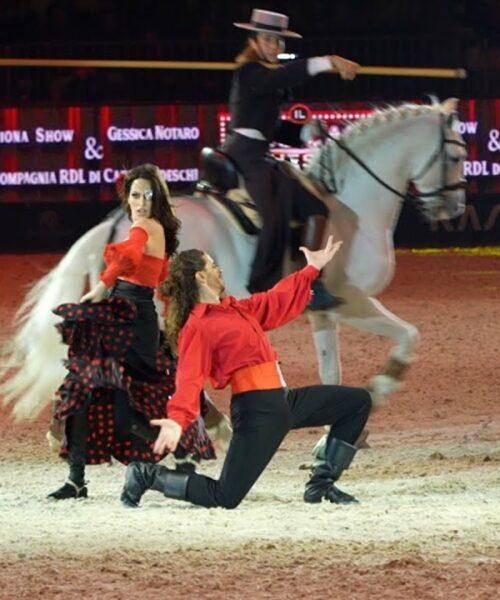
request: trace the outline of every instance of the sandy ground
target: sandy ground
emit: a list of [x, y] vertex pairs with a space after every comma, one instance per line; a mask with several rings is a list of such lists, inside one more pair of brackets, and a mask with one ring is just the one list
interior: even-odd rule
[[[7, 408], [0, 411], [0, 598], [135, 598], [159, 596], [168, 598], [461, 598], [493, 599], [500, 596], [500, 394], [499, 390], [500, 322], [500, 260], [496, 257], [400, 253], [396, 278], [381, 299], [392, 311], [421, 328], [422, 338], [420, 358], [407, 376], [405, 389], [393, 397], [390, 406], [374, 414], [369, 425], [371, 449], [359, 453], [351, 469], [342, 477], [342, 487], [362, 500], [357, 506], [305, 505], [301, 499], [311, 448], [322, 432], [310, 429], [291, 434], [246, 500], [234, 511], [202, 509], [166, 500], [154, 491], [145, 496], [142, 509], [126, 510], [117, 502], [124, 474], [122, 465], [89, 468], [90, 498], [86, 501], [49, 502], [43, 497], [65, 477], [65, 466], [46, 449], [44, 435], [48, 418], [47, 411], [33, 424], [12, 424]], [[2, 339], [9, 335], [9, 324], [24, 286], [58, 259], [52, 255], [16, 256], [0, 255], [0, 319]], [[285, 376], [291, 386], [318, 382], [312, 341], [305, 316], [271, 336], [280, 353]], [[346, 328], [342, 332], [345, 384], [363, 384], [384, 362], [390, 343]], [[204, 466], [203, 471], [216, 476], [221, 462]], [[227, 409], [227, 394], [217, 394], [217, 404]]]

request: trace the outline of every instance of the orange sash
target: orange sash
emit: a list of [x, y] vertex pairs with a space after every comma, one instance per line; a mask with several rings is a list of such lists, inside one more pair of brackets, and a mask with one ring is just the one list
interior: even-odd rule
[[285, 387], [286, 385], [278, 365], [275, 361], [271, 361], [251, 366], [240, 369], [233, 374], [230, 381], [233, 395], [250, 391], [276, 389]]

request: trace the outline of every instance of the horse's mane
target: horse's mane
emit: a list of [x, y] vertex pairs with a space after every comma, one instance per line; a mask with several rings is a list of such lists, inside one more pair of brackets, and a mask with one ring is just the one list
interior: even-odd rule
[[340, 137], [340, 141], [346, 141], [372, 130], [380, 125], [384, 125], [397, 120], [403, 120], [432, 113], [441, 112], [441, 104], [431, 105], [421, 105], [406, 103], [398, 106], [391, 105], [386, 108], [376, 108], [372, 114], [365, 118], [349, 124], [344, 130]]
[[[369, 133], [376, 132], [379, 127], [391, 123], [429, 114], [441, 113], [443, 107], [439, 104], [431, 105], [421, 105], [405, 103], [398, 106], [393, 105], [383, 108], [376, 108], [373, 114], [348, 125], [339, 137], [339, 141], [349, 146], [354, 142]], [[339, 150], [337, 144], [331, 140], [323, 145], [313, 157], [308, 166], [307, 171], [310, 175], [324, 181], [333, 190], [335, 186], [334, 173], [324, 169], [326, 165], [333, 165], [333, 171], [338, 174], [345, 163], [349, 160], [347, 154]]]

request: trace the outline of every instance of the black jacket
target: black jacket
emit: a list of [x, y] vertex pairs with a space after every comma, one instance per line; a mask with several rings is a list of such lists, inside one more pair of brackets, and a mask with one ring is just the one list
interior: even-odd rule
[[[291, 127], [286, 127], [285, 139], [279, 139], [276, 129], [281, 103], [284, 97], [286, 89], [303, 83], [309, 76], [307, 70], [307, 59], [300, 59], [275, 67], [269, 67], [257, 62], [249, 62], [238, 68], [234, 73], [232, 83], [229, 100], [229, 107], [231, 115], [231, 126], [233, 130], [237, 128], [249, 128], [259, 130], [269, 142], [275, 140], [295, 144], [297, 136], [290, 136]], [[295, 128], [297, 132], [301, 128]]]

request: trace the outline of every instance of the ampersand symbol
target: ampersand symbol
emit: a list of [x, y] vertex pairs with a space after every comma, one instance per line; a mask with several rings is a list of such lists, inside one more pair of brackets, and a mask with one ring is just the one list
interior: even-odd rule
[[500, 131], [497, 129], [491, 129], [489, 135], [489, 141], [487, 145], [487, 147], [490, 152], [494, 152], [500, 150], [500, 141], [499, 143]]
[[88, 160], [98, 159], [102, 159], [104, 154], [102, 145], [97, 145], [97, 138], [90, 136], [86, 140], [86, 147], [84, 153], [85, 159]]

